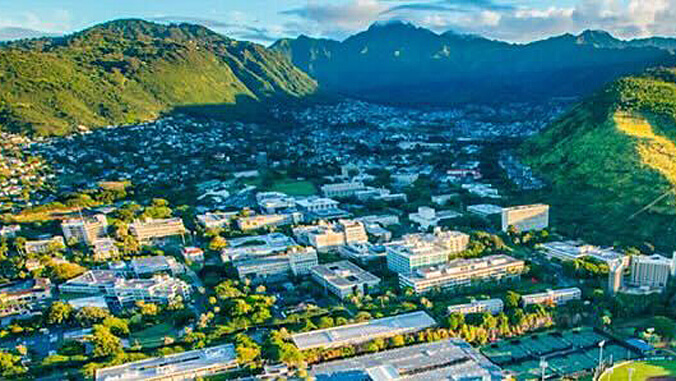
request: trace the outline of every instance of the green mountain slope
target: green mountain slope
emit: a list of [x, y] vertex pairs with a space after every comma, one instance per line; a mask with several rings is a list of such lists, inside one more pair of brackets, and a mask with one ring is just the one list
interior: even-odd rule
[[241, 101], [259, 101], [272, 98], [295, 98], [312, 94], [318, 85], [282, 55], [256, 44], [232, 40], [202, 27], [188, 24], [166, 26], [138, 20], [119, 20], [97, 26], [64, 38], [53, 38], [4, 44], [0, 48], [0, 126], [43, 134], [65, 134], [80, 125], [91, 127], [138, 122], [151, 119], [177, 106], [196, 105], [234, 104]]
[[648, 242], [664, 247], [676, 245], [676, 202], [673, 190], [676, 184], [676, 71], [669, 69], [658, 69], [641, 76], [622, 78], [601, 92], [577, 106], [541, 134], [526, 142], [522, 148], [523, 157], [536, 171], [551, 182], [551, 189], [538, 196], [553, 204], [557, 225], [570, 234], [608, 243], [616, 239], [635, 245]]

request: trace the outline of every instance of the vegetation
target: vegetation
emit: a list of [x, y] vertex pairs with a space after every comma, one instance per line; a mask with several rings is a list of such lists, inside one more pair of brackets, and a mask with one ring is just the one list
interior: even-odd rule
[[314, 93], [316, 83], [279, 54], [272, 52], [257, 44], [232, 40], [200, 26], [184, 24], [167, 26], [139, 20], [119, 20], [103, 24], [66, 37], [8, 43], [0, 47], [0, 125], [10, 129], [46, 135], [60, 135], [77, 130], [80, 126], [97, 127], [115, 124], [136, 123], [156, 118], [162, 113], [177, 107], [187, 113], [193, 105], [197, 114], [211, 111], [205, 106], [234, 105], [255, 105], [258, 100], [274, 97], [298, 97]]
[[651, 361], [647, 362], [634, 362], [628, 363], [608, 371], [600, 377], [600, 381], [620, 381], [629, 380], [629, 374], [631, 368], [633, 370], [631, 380], [635, 381], [664, 380], [672, 379], [676, 374], [676, 362], [672, 361]]

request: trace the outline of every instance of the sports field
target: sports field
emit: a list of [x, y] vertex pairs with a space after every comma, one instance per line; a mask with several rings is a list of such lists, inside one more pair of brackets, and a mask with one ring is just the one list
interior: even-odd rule
[[631, 381], [676, 381], [676, 361], [653, 361], [649, 362], [634, 362], [622, 365], [608, 371], [601, 376], [600, 381], [629, 381], [629, 369], [633, 369], [633, 373]]

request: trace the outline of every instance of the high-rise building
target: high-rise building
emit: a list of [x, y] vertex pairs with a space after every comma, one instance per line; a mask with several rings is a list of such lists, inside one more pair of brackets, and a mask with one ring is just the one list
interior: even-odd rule
[[464, 251], [469, 243], [469, 235], [456, 231], [444, 231], [438, 229], [432, 234], [413, 234], [405, 236], [401, 242], [387, 246], [387, 259], [388, 269], [394, 272], [406, 275], [418, 268], [446, 263], [449, 259], [449, 255]]
[[94, 216], [65, 220], [60, 224], [66, 241], [69, 242], [74, 241], [79, 243], [83, 243], [91, 246], [98, 238], [102, 238], [106, 236], [108, 224], [107, 221], [106, 216], [102, 214], [99, 214]]
[[631, 260], [631, 272], [630, 279], [628, 283], [632, 286], [641, 288], [660, 289], [664, 289], [667, 285], [669, 278], [672, 274], [673, 270], [673, 260], [657, 254], [649, 256], [633, 256]]
[[541, 204], [534, 204], [532, 205], [525, 205], [506, 208], [502, 209], [502, 230], [506, 232], [510, 226], [513, 226], [520, 232], [546, 229], [549, 225], [549, 205]]
[[611, 295], [617, 294], [620, 290], [622, 286], [623, 275], [624, 271], [624, 265], [622, 261], [618, 260], [609, 263], [609, 267], [608, 290]]

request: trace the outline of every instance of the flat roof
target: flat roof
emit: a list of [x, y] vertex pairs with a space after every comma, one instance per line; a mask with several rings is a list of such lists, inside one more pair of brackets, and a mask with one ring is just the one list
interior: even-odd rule
[[357, 341], [362, 342], [374, 339], [378, 337], [395, 335], [397, 334], [418, 331], [436, 325], [436, 321], [424, 311], [415, 312], [384, 318], [372, 320], [366, 322], [296, 334], [292, 335], [292, 339], [298, 348], [302, 350], [318, 347], [334, 347]]
[[351, 287], [355, 285], [366, 283], [380, 282], [380, 278], [379, 278], [354, 264], [348, 261], [341, 261], [315, 266], [311, 268], [312, 273], [320, 277], [325, 281], [339, 288]]
[[502, 370], [496, 365], [492, 363], [484, 356], [461, 339], [451, 338], [445, 340], [395, 349], [348, 359], [335, 361], [317, 365], [311, 369], [311, 374], [318, 381], [361, 381], [365, 379], [380, 381], [392, 380], [403, 381], [456, 380], [468, 380], [497, 381], [503, 379]]
[[225, 344], [218, 346], [196, 350], [165, 356], [153, 358], [97, 370], [95, 378], [96, 381], [125, 381], [144, 380], [162, 376], [166, 377], [170, 375], [193, 371], [221, 364], [226, 364], [238, 361], [234, 345], [230, 344]]

